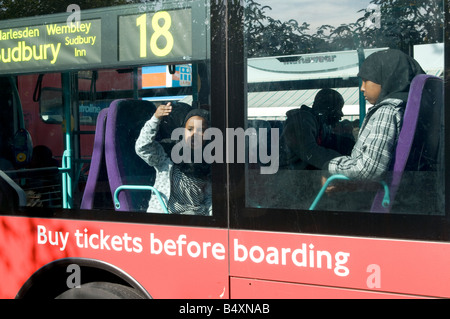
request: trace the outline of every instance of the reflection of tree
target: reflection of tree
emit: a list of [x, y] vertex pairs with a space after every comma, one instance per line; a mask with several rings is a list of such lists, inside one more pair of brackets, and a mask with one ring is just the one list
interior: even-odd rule
[[377, 6], [381, 16], [378, 28], [363, 28], [368, 17], [374, 12], [371, 10], [365, 10], [364, 16], [357, 21], [354, 32], [360, 36], [361, 44], [365, 47], [377, 46], [396, 47], [408, 52], [414, 44], [419, 44], [443, 42], [444, 9], [443, 6], [445, 2], [438, 0], [372, 0], [371, 3]]
[[416, 44], [443, 42], [444, 9], [442, 0], [371, 0], [369, 7], [360, 11], [362, 16], [353, 23], [343, 24], [338, 26], [324, 25], [318, 28], [314, 33], [309, 30], [309, 24], [305, 22], [301, 24], [294, 20], [283, 22], [271, 18], [266, 13], [272, 9], [268, 6], [263, 7], [253, 0], [248, 0], [245, 13], [246, 17], [246, 26], [248, 57], [286, 55], [313, 52], [348, 50], [360, 47], [368, 48], [373, 47], [385, 47], [398, 48], [407, 52]]
[[313, 37], [305, 32], [309, 30], [309, 24], [306, 23], [300, 24], [295, 20], [292, 19], [286, 22], [281, 22], [270, 17], [265, 14], [265, 10], [272, 10], [268, 5], [263, 7], [253, 0], [248, 0], [245, 10], [245, 26], [248, 46], [247, 47], [249, 57], [272, 55], [281, 55], [292, 54], [300, 52], [311, 52], [317, 46], [319, 46], [324, 40], [317, 37]]
[[[245, 23], [247, 42], [248, 57], [284, 55], [315, 52], [347, 50], [359, 47], [386, 47], [399, 48], [405, 51], [410, 50], [414, 44], [420, 44], [442, 42], [443, 38], [444, 10], [444, 1], [440, 0], [371, 0], [368, 8], [360, 10], [362, 16], [353, 23], [343, 24], [338, 26], [324, 25], [315, 30], [310, 30], [310, 25], [306, 22], [300, 23], [292, 19], [286, 22], [271, 18], [267, 13], [272, 9], [268, 6], [262, 6], [254, 0], [246, 0], [245, 11]], [[82, 10], [130, 3], [153, 2], [149, 0], [79, 0], [75, 2], [71, 0], [2, 0], [0, 4], [0, 19], [18, 18], [38, 15], [65, 12], [68, 6], [73, 3], [78, 4]], [[380, 20], [371, 23], [371, 19]]]
[[[17, 293], [28, 277], [41, 267], [51, 261], [76, 255], [75, 245], [67, 246], [64, 251], [60, 251], [59, 247], [50, 244], [42, 245], [37, 245], [37, 220], [31, 219], [24, 219], [16, 217], [10, 218], [0, 218], [0, 248], [2, 253], [0, 255], [0, 277], [2, 280], [0, 287], [0, 298], [10, 298], [15, 296], [7, 295], [12, 292]], [[57, 221], [45, 223], [51, 226], [52, 230], [64, 233], [69, 232], [63, 224]]]

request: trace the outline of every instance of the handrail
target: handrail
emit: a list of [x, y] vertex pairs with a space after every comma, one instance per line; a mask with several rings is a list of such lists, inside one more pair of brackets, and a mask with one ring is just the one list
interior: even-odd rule
[[325, 192], [330, 183], [335, 180], [350, 180], [349, 178], [343, 175], [335, 174], [337, 175], [333, 175], [328, 178], [322, 187], [320, 191], [316, 197], [314, 201], [311, 205], [309, 209], [310, 210], [314, 210], [320, 200]]
[[162, 207], [165, 214], [169, 214], [169, 213], [165, 204], [161, 196], [159, 191], [155, 188], [151, 186], [143, 185], [121, 185], [115, 190], [114, 195], [114, 204], [116, 209], [120, 209], [120, 203], [118, 197], [119, 193], [123, 190], [138, 190], [143, 191], [148, 190], [152, 191], [152, 193], [156, 195], [161, 206]]
[[68, 209], [72, 208], [72, 179], [70, 175], [71, 170], [72, 172], [71, 161], [71, 154], [70, 150], [65, 150], [63, 153], [62, 164], [62, 168], [59, 168], [59, 170], [62, 174], [62, 188], [63, 204], [63, 208]]
[[[330, 183], [336, 180], [345, 180], [350, 181], [351, 179], [346, 176], [340, 174], [336, 174], [329, 177], [324, 184], [313, 202], [310, 207], [309, 210], [314, 210], [325, 192]], [[390, 197], [389, 188], [386, 182], [382, 181], [378, 182], [383, 186], [384, 190], [384, 196], [382, 202], [382, 206], [387, 208], [390, 204]]]

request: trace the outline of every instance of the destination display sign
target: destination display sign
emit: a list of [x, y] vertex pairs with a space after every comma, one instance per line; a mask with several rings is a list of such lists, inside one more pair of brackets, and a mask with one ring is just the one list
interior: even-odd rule
[[119, 60], [124, 61], [155, 60], [164, 60], [176, 57], [184, 57], [184, 59], [190, 59], [192, 52], [192, 24], [191, 9], [183, 9], [185, 10], [162, 11], [154, 13], [146, 13], [134, 15], [119, 16]]
[[150, 4], [144, 5], [128, 5], [86, 10], [81, 10], [79, 21], [70, 20], [69, 13], [62, 13], [40, 17], [25, 18], [0, 21], [0, 74], [8, 74], [63, 71], [115, 67], [125, 67], [158, 64], [185, 64], [197, 60], [207, 58], [207, 50], [209, 30], [209, 23], [204, 23], [208, 19], [203, 0], [193, 1], [181, 9], [178, 3], [169, 1], [163, 5]]
[[55, 23], [43, 25], [4, 29], [0, 29], [0, 67], [3, 73], [9, 70], [43, 68], [50, 68], [83, 64], [101, 63], [101, 19], [89, 20], [74, 23]]

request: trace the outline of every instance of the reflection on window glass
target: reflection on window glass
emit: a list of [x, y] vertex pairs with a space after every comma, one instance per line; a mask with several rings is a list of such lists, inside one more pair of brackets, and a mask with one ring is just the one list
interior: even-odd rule
[[[202, 152], [209, 145], [202, 135], [210, 126], [210, 86], [209, 35], [210, 17], [208, 1], [167, 1], [157, 3], [150, 1], [114, 1], [81, 5], [81, 24], [76, 26], [55, 13], [66, 12], [67, 4], [52, 7], [34, 6], [18, 8], [16, 2], [3, 3], [0, 15], [0, 33], [4, 40], [0, 46], [3, 62], [8, 68], [1, 69], [0, 142], [0, 197], [11, 200], [0, 200], [0, 212], [10, 214], [23, 206], [89, 210], [93, 209], [212, 216], [210, 164], [202, 157], [198, 160], [196, 150]], [[42, 21], [29, 17], [48, 14]], [[100, 6], [109, 6], [108, 10], [96, 9]], [[119, 45], [128, 41], [134, 45], [128, 46]], [[83, 49], [87, 42], [93, 50]], [[13, 41], [13, 37], [21, 37], [21, 42]]]
[[[0, 13], [0, 19], [7, 19], [37, 16], [56, 13], [74, 12], [76, 10], [83, 10], [118, 5], [133, 3], [137, 3], [140, 1], [134, 0], [130, 1], [124, 0], [91, 1], [76, 1], [78, 2], [62, 1], [44, 2], [37, 0], [29, 0], [25, 2], [13, 1], [4, 1], [2, 4], [2, 9]], [[77, 4], [70, 4], [75, 3]]]
[[[443, 88], [442, 79], [444, 68], [443, 22], [443, 1], [414, 2], [400, 1], [353, 0], [334, 2], [248, 0], [245, 9], [245, 26], [247, 61], [247, 126], [278, 131], [279, 140], [268, 139], [269, 150], [278, 154], [279, 169], [274, 174], [261, 174], [257, 163], [249, 162], [246, 168], [246, 206], [253, 207], [315, 210], [391, 212], [415, 214], [443, 214], [444, 175], [443, 150]], [[418, 118], [417, 127], [411, 124], [416, 113]]]

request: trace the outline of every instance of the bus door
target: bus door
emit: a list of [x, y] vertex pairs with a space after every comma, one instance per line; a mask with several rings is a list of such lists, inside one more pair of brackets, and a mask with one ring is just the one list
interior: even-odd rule
[[[20, 244], [22, 249], [5, 248], [0, 263], [0, 272], [11, 279], [1, 287], [0, 295], [12, 297], [19, 292], [20, 297], [35, 296], [46, 289], [53, 298], [71, 287], [60, 286], [68, 262], [79, 265], [89, 278], [92, 267], [101, 274], [97, 282], [110, 276], [117, 283], [140, 287], [156, 298], [226, 298], [229, 294], [228, 279], [226, 173], [222, 140], [226, 125], [226, 68], [224, 4], [205, 1], [170, 2], [138, 4], [83, 10], [79, 28], [72, 29], [67, 24], [68, 13], [51, 14], [44, 23], [40, 16], [0, 21], [0, 29], [33, 33], [33, 38], [21, 41], [1, 41], [2, 48], [46, 47], [53, 60], [34, 60], [29, 63], [8, 64], [0, 72], [16, 75], [25, 112], [25, 121], [32, 130], [36, 145], [51, 146], [52, 157], [59, 161], [57, 172], [64, 175], [61, 183], [65, 191], [58, 207], [22, 207], [18, 210], [2, 210], [2, 235], [15, 242], [18, 229], [30, 229]], [[180, 167], [169, 176], [178, 156], [172, 157], [171, 146], [183, 146], [182, 134], [172, 138], [173, 129], [185, 127], [185, 117], [192, 109], [200, 109], [216, 138], [213, 149], [208, 150], [216, 157], [213, 163], [202, 162], [200, 166], [188, 165]], [[173, 111], [175, 118], [162, 119], [155, 141], [159, 143], [158, 156], [166, 160], [154, 164], [147, 162], [136, 153], [135, 145], [141, 131], [152, 118], [157, 105], [169, 103], [185, 105]], [[44, 231], [55, 231], [67, 233], [69, 242], [59, 247], [44, 239]], [[180, 205], [175, 196], [175, 202], [169, 201], [168, 184], [193, 202], [201, 199], [201, 205]], [[159, 203], [157, 194], [151, 187], [161, 192], [168, 212], [152, 205], [154, 199]], [[8, 260], [14, 263], [26, 260], [26, 270], [7, 266]], [[41, 77], [40, 99], [32, 99], [40, 73]], [[186, 176], [197, 182], [194, 192], [185, 184]], [[81, 165], [86, 165], [84, 180], [78, 177]], [[49, 275], [55, 284], [49, 290], [45, 279]], [[179, 251], [174, 254], [170, 245], [179, 242]], [[133, 201], [122, 200], [122, 194], [129, 194]], [[120, 237], [124, 240], [119, 248], [115, 240]], [[134, 205], [135, 193], [140, 205]], [[20, 257], [12, 255], [20, 249]], [[167, 164], [166, 168], [154, 167]]]
[[11, 170], [15, 165], [22, 167], [26, 166], [31, 161], [32, 145], [31, 138], [25, 126], [23, 111], [16, 85], [16, 78], [12, 77], [1, 77], [1, 88], [2, 104], [1, 108], [2, 116], [1, 134], [2, 138], [2, 143], [0, 148], [0, 152], [3, 163], [1, 170]]
[[[244, 83], [245, 90], [231, 89], [234, 126], [260, 127], [278, 138], [271, 139], [264, 135], [258, 142], [271, 143], [271, 152], [259, 153], [264, 161], [257, 166], [251, 162], [230, 167], [231, 185], [239, 189], [232, 193], [231, 200], [236, 208], [230, 222], [230, 238], [232, 258], [230, 268], [232, 297], [278, 298], [369, 298], [449, 295], [450, 291], [442, 286], [448, 263], [448, 216], [444, 198], [447, 191], [442, 154], [448, 143], [443, 134], [444, 120], [443, 109], [448, 102], [443, 95], [446, 76], [444, 61], [449, 49], [443, 28], [448, 5], [436, 0], [419, 6], [400, 2], [352, 1], [337, 6], [331, 1], [310, 4], [301, 1], [297, 3], [262, 1], [246, 1], [243, 17], [245, 24], [242, 41], [245, 49], [239, 65], [230, 72], [235, 74], [237, 83]], [[316, 96], [324, 89], [331, 89], [341, 95], [344, 102], [343, 117], [329, 133], [345, 134], [357, 143], [346, 155], [335, 148], [331, 159], [352, 159], [352, 151], [360, 147], [373, 147], [358, 140], [358, 134], [352, 135], [352, 123], [358, 129], [363, 118], [378, 108], [367, 101], [365, 108], [360, 86], [359, 69], [362, 61], [381, 50], [396, 49], [415, 59], [420, 65], [432, 82], [425, 90], [411, 86], [405, 117], [415, 100], [420, 100], [429, 114], [434, 114], [435, 118], [420, 117], [418, 123], [427, 127], [429, 134], [423, 133], [414, 136], [415, 142], [429, 137], [443, 148], [433, 154], [436, 166], [422, 170], [420, 161], [404, 170], [401, 184], [395, 197], [388, 197], [395, 203], [385, 211], [374, 205], [375, 193], [390, 194], [378, 183], [375, 190], [370, 188], [371, 178], [356, 181], [353, 188], [338, 187], [326, 191], [319, 206], [310, 209], [322, 187], [323, 180], [330, 177], [328, 162], [321, 164], [315, 155], [328, 153], [332, 145], [326, 147], [318, 125], [325, 112], [312, 110]], [[288, 145], [292, 161], [281, 162], [284, 143], [283, 137], [290, 138]], [[385, 176], [387, 182], [401, 170], [392, 168]], [[372, 137], [384, 129], [382, 125], [372, 128]], [[400, 143], [395, 158], [403, 156]], [[304, 151], [314, 147], [322, 149], [314, 153]], [[412, 26], [416, 33], [403, 33]], [[411, 121], [405, 120], [404, 127], [410, 127]], [[247, 105], [243, 110], [233, 105]], [[428, 12], [425, 21], [421, 12]], [[322, 130], [330, 129], [322, 123]], [[349, 122], [350, 130], [343, 130]], [[366, 161], [375, 160], [367, 156]]]
[[[361, 62], [381, 50], [396, 49], [415, 59], [433, 82], [426, 90], [411, 88], [410, 97], [425, 96], [422, 101], [431, 108], [424, 112], [437, 117], [418, 120], [433, 133], [419, 135], [418, 141], [427, 136], [433, 136], [434, 142], [446, 147], [449, 142], [443, 137], [444, 117], [448, 125], [448, 116], [444, 116], [443, 83], [446, 79], [445, 65], [448, 48], [443, 27], [448, 5], [441, 1], [434, 1], [418, 6], [401, 2], [351, 1], [338, 7], [331, 0], [308, 5], [305, 1], [293, 4], [260, 0], [245, 2], [243, 15], [238, 17], [244, 20], [243, 37], [237, 44], [245, 48], [230, 72], [235, 83], [243, 83], [244, 90], [234, 87], [230, 89], [230, 110], [234, 127], [248, 127], [248, 137], [259, 134], [248, 147], [261, 157], [252, 157], [244, 164], [230, 166], [231, 201], [235, 208], [230, 218], [231, 259], [231, 297], [280, 298], [352, 297], [393, 297], [397, 294], [430, 296], [449, 295], [449, 289], [441, 289], [448, 262], [448, 213], [445, 209], [445, 194], [449, 191], [444, 182], [443, 149], [433, 154], [436, 166], [421, 170], [421, 163], [405, 168], [400, 186], [391, 208], [383, 212], [373, 205], [376, 193], [389, 194], [381, 184], [371, 185], [372, 179], [359, 180], [350, 187], [326, 191], [319, 206], [310, 210], [322, 187], [323, 180], [330, 177], [328, 162], [333, 159], [351, 159], [352, 146], [345, 154], [335, 147], [332, 157], [323, 163], [316, 155], [330, 153], [331, 145], [325, 147], [323, 131], [344, 134], [357, 143], [360, 123], [375, 106], [367, 102], [365, 108], [358, 75]], [[312, 109], [316, 97], [322, 89], [331, 89], [341, 95], [344, 103], [343, 116], [333, 129], [325, 125], [319, 126], [323, 113]], [[398, 171], [392, 168], [384, 177], [389, 182]], [[290, 161], [282, 162], [286, 143]], [[371, 131], [375, 135], [384, 129], [381, 125]], [[307, 151], [320, 146], [322, 151], [313, 153]], [[411, 26], [420, 31], [404, 33]], [[369, 144], [354, 144], [358, 147], [373, 147]], [[428, 12], [427, 19], [423, 19], [422, 12]]]

